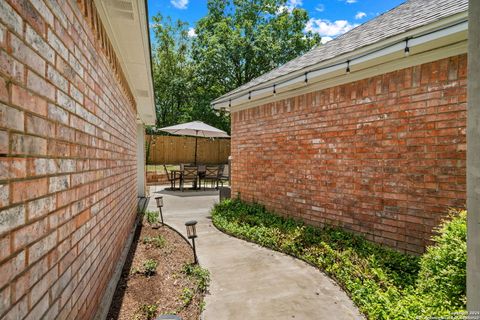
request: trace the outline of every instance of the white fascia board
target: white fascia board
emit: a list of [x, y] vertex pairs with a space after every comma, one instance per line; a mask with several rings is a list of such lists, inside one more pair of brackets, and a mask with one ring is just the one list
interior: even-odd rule
[[[146, 13], [146, 0], [129, 0], [124, 2], [131, 4], [131, 10], [116, 8], [116, 2], [112, 0], [94, 0], [97, 9], [111, 43], [113, 47], [125, 76], [136, 103], [137, 107], [137, 115], [145, 125], [154, 125], [156, 121], [156, 117], [154, 101], [153, 81], [151, 75], [151, 69], [150, 52], [148, 28]], [[133, 19], [127, 17], [129, 13]]]
[[248, 103], [244, 103], [234, 106], [231, 111], [235, 112], [278, 101], [333, 87], [380, 75], [402, 69], [411, 67], [465, 53], [467, 52], [467, 39], [448, 46], [427, 51], [406, 57], [382, 63], [381, 64], [355, 71], [348, 74], [344, 72], [338, 76], [326, 78], [322, 80], [314, 82], [309, 82], [309, 86], [287, 88], [285, 91], [280, 93], [275, 96], [271, 95]]

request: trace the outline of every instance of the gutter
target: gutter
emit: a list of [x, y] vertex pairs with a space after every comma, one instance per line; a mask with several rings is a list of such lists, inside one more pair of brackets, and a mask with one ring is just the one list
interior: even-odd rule
[[[153, 75], [153, 64], [152, 53], [151, 38], [149, 24], [148, 0], [144, 0], [146, 17], [146, 29], [148, 37], [149, 58], [150, 62], [150, 76], [152, 84], [152, 87], [153, 87], [154, 82]], [[156, 116], [155, 95], [155, 89], [153, 88], [152, 89], [153, 97], [153, 105], [155, 116], [155, 122], [157, 121]]]
[[[367, 47], [358, 49], [351, 52], [300, 70], [288, 75], [283, 76], [232, 94], [227, 94], [213, 101], [212, 105], [215, 109], [219, 109], [231, 111], [240, 108], [244, 109], [253, 106], [253, 101], [257, 105], [260, 100], [272, 99], [278, 95], [323, 81], [330, 81], [335, 78], [345, 77], [351, 72], [372, 69], [386, 63], [403, 58], [408, 55], [417, 55], [463, 41], [467, 40], [468, 20], [466, 11], [440, 21], [396, 36]], [[354, 81], [350, 80], [342, 83]]]

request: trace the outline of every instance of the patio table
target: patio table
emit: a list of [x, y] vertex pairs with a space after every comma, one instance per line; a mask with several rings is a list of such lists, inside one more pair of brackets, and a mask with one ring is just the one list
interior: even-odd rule
[[[198, 170], [198, 178], [194, 185], [194, 189], [197, 189], [197, 186], [199, 186], [199, 182], [198, 180], [202, 177], [200, 176], [205, 175], [205, 166], [197, 166]], [[184, 170], [179, 169], [177, 170], [173, 170], [169, 171], [173, 174], [173, 178], [176, 179], [178, 174], [178, 177], [181, 179], [183, 171]], [[203, 169], [200, 169], [201, 168]]]

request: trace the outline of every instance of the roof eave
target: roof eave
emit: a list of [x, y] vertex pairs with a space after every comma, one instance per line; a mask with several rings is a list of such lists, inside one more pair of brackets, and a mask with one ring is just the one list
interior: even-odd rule
[[[444, 30], [449, 27], [457, 25], [462, 22], [467, 20], [469, 12], [465, 11], [434, 22], [396, 35], [369, 45], [304, 68], [280, 77], [275, 78], [270, 80], [234, 93], [230, 92], [214, 100], [212, 104], [215, 109], [224, 109], [229, 111], [239, 105], [252, 104], [268, 95], [273, 95], [273, 86], [277, 83], [288, 81], [292, 79], [304, 77], [305, 73], [311, 70], [316, 70], [332, 66], [345, 64], [345, 66], [332, 70], [321, 75], [318, 81], [345, 75], [346, 61], [352, 61], [351, 66], [355, 65], [354, 61], [355, 57], [366, 56], [368, 53], [380, 51], [383, 49], [391, 47], [409, 38], [414, 38], [437, 31]], [[385, 62], [380, 58], [400, 59], [404, 58], [403, 51], [404, 47], [400, 46], [396, 54], [390, 54], [376, 57], [377, 61]], [[466, 27], [463, 25], [461, 32], [453, 37], [449, 34], [447, 41], [453, 43], [460, 39], [455, 36], [466, 37]], [[435, 41], [431, 41], [431, 45], [445, 45], [449, 43]], [[364, 62], [362, 67], [368, 67], [373, 68], [375, 64]], [[432, 49], [422, 43], [416, 45], [423, 47], [422, 51]], [[274, 90], [279, 94], [283, 91], [277, 86]], [[309, 79], [313, 83], [315, 79]], [[415, 44], [410, 44], [413, 48]], [[256, 91], [263, 88], [265, 90]], [[414, 49], [412, 53], [416, 54]]]

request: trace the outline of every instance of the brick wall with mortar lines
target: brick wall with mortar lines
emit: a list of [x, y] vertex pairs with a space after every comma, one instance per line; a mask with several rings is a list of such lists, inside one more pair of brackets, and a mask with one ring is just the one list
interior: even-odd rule
[[232, 113], [232, 195], [240, 194], [243, 199], [261, 203], [280, 214], [302, 219], [313, 225], [333, 225], [364, 234], [369, 239], [403, 251], [419, 253], [429, 244], [432, 230], [451, 207], [464, 207], [466, 196], [466, 70], [467, 55], [460, 55], [315, 92]]
[[100, 45], [75, 1], [45, 0], [1, 0], [0, 8], [0, 319], [39, 319], [43, 316], [47, 319], [90, 319], [95, 312], [136, 217], [136, 164], [135, 155], [136, 113], [108, 58], [100, 49]]

